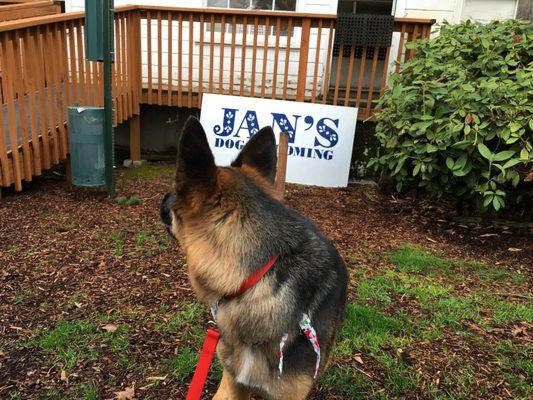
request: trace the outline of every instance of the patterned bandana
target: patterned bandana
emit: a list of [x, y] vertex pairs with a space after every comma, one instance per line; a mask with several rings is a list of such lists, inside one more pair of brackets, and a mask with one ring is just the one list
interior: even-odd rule
[[[302, 319], [299, 323], [300, 328], [313, 347], [314, 350], [317, 356], [315, 368], [314, 379], [316, 379], [318, 373], [320, 362], [320, 346], [318, 340], [317, 334], [311, 323], [310, 319], [308, 315], [304, 313]], [[280, 343], [279, 348], [280, 346], [279, 354], [280, 358], [279, 363], [279, 376], [281, 376], [283, 369], [284, 347], [288, 339], [288, 335], [286, 332], [282, 337]]]

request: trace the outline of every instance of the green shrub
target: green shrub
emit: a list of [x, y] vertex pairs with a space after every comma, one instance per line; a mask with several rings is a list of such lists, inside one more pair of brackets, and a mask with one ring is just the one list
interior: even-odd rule
[[437, 38], [409, 43], [408, 47], [415, 51], [414, 57], [404, 63], [400, 73], [392, 75], [390, 84], [379, 104], [381, 109], [376, 116], [376, 134], [380, 144], [378, 155], [367, 164], [383, 175], [390, 175], [395, 182], [397, 191], [419, 188], [433, 195], [450, 194], [459, 199], [474, 200], [482, 211], [492, 206], [496, 211], [512, 201], [521, 201], [528, 189], [523, 180], [532, 172], [533, 92], [533, 22], [511, 20], [483, 25], [468, 21], [457, 25], [444, 24]]

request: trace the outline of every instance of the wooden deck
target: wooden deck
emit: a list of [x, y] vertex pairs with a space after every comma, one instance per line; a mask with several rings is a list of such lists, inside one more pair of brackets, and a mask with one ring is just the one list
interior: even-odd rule
[[[140, 103], [199, 108], [204, 93], [218, 93], [263, 98], [281, 99], [359, 107], [359, 119], [366, 119], [372, 115], [377, 100], [382, 93], [393, 61], [399, 64], [412, 55], [404, 47], [408, 41], [429, 37], [432, 20], [395, 19], [393, 44], [385, 48], [363, 48], [359, 58], [353, 48], [348, 57], [333, 57], [333, 48], [336, 16], [280, 12], [126, 6], [115, 10], [115, 62], [113, 66], [113, 90], [115, 125], [134, 117], [131, 126], [132, 159], [140, 158], [139, 121]], [[66, 158], [68, 153], [68, 133], [66, 123], [66, 107], [70, 105], [103, 105], [103, 72], [100, 63], [85, 61], [83, 12], [42, 16], [0, 23], [0, 68], [2, 109], [0, 113], [0, 186], [14, 185], [16, 190], [22, 190], [22, 180], [28, 181]]]

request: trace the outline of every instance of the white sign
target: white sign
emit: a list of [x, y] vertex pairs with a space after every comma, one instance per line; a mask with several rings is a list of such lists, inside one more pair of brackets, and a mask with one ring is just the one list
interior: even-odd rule
[[230, 165], [249, 138], [261, 128], [268, 125], [272, 126], [276, 135], [276, 140], [279, 144], [279, 133], [285, 131], [289, 133], [289, 144], [286, 182], [330, 187], [347, 186], [357, 115], [357, 108], [297, 102], [211, 94], [204, 94], [202, 102], [201, 122], [204, 128], [217, 165]]

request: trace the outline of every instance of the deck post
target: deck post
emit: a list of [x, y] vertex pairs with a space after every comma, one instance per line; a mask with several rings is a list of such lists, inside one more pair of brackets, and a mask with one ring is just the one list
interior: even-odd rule
[[278, 199], [283, 200], [285, 192], [286, 174], [287, 165], [288, 149], [288, 132], [281, 132], [280, 137], [278, 151], [278, 158], [276, 174], [275, 183], [275, 191]]
[[296, 101], [304, 102], [305, 97], [305, 93], [307, 77], [308, 60], [310, 39], [311, 22], [311, 18], [302, 18], [302, 26], [300, 49], [298, 65], [298, 73], [296, 95]]
[[141, 159], [140, 136], [140, 115], [133, 115], [129, 121], [130, 145], [130, 157], [132, 161], [138, 161]]

